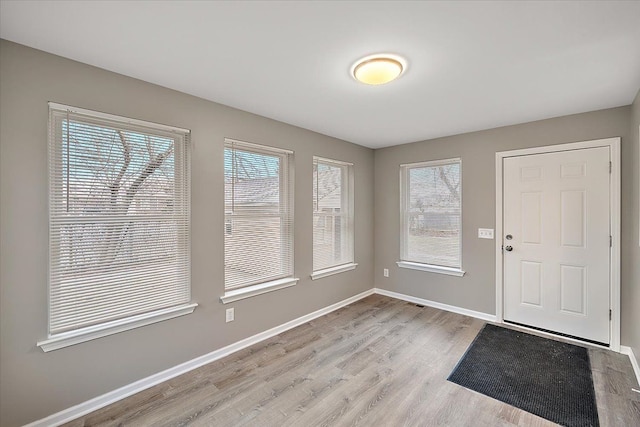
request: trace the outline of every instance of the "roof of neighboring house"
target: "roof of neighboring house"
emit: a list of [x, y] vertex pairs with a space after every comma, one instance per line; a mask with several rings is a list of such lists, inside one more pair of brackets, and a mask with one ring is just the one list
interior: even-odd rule
[[[276, 205], [279, 201], [279, 177], [274, 176], [268, 177], [240, 180], [231, 185], [230, 179], [225, 184], [225, 204], [231, 204], [232, 193], [236, 206], [261, 206]], [[330, 169], [319, 173], [318, 178], [318, 186], [320, 190], [320, 208], [340, 208], [341, 198], [339, 179], [340, 170], [335, 169]]]
[[258, 178], [238, 181], [232, 184], [229, 180], [225, 186], [225, 204], [230, 204], [232, 195], [236, 205], [253, 206], [258, 206], [275, 205], [279, 203], [279, 177], [273, 177]]

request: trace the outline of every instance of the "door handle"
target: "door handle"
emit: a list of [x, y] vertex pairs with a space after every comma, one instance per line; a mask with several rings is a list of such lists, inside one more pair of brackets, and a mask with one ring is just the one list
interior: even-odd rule
[[509, 252], [513, 250], [513, 247], [511, 246], [507, 246], [506, 245], [505, 250]]

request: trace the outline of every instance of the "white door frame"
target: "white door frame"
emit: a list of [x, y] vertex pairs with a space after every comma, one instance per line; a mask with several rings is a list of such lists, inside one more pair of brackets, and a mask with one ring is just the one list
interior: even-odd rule
[[608, 348], [620, 353], [620, 182], [620, 137], [611, 138], [522, 149], [506, 151], [496, 153], [496, 237], [495, 241], [496, 267], [496, 318], [498, 323], [504, 323], [503, 310], [503, 254], [502, 250], [503, 232], [503, 158], [565, 151], [601, 147], [609, 147], [611, 157], [610, 194], [610, 231], [612, 238], [612, 245], [610, 249], [610, 308], [612, 312], [610, 327], [610, 343]]

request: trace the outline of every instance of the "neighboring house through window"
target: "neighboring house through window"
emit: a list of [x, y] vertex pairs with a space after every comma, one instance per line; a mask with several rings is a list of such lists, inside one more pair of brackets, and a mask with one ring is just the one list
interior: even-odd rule
[[461, 204], [462, 200], [461, 173], [461, 159], [455, 159], [401, 165], [401, 252], [399, 266], [408, 268], [463, 276], [461, 257]]
[[258, 289], [260, 294], [268, 286], [283, 287], [296, 283], [293, 277], [293, 246], [292, 185], [290, 181], [292, 162], [292, 152], [266, 146], [226, 139], [224, 155], [225, 207], [224, 275], [225, 297], [236, 295], [235, 289], [241, 293]]
[[190, 304], [190, 244], [189, 131], [181, 129], [50, 103], [49, 138], [49, 334], [48, 339], [38, 344], [47, 351], [161, 320], [192, 312], [197, 304]]
[[316, 157], [313, 158], [313, 271], [312, 278], [316, 279], [334, 273], [355, 269], [354, 258], [354, 246], [353, 165], [349, 163]]

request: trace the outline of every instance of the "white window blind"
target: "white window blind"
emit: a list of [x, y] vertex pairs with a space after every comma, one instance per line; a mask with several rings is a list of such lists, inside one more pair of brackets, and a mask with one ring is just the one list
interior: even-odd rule
[[230, 290], [293, 276], [293, 246], [292, 185], [290, 179], [292, 153], [288, 151], [234, 140], [226, 139], [224, 157], [225, 203], [225, 289]]
[[353, 191], [353, 164], [315, 157], [313, 163], [313, 272], [354, 262]]
[[49, 227], [50, 233], [49, 304], [49, 336], [185, 304], [190, 301], [190, 246], [189, 131], [50, 103], [49, 138]]
[[450, 159], [448, 160], [401, 165], [401, 216], [402, 224], [401, 247], [401, 261], [405, 261], [461, 269], [461, 159]]

